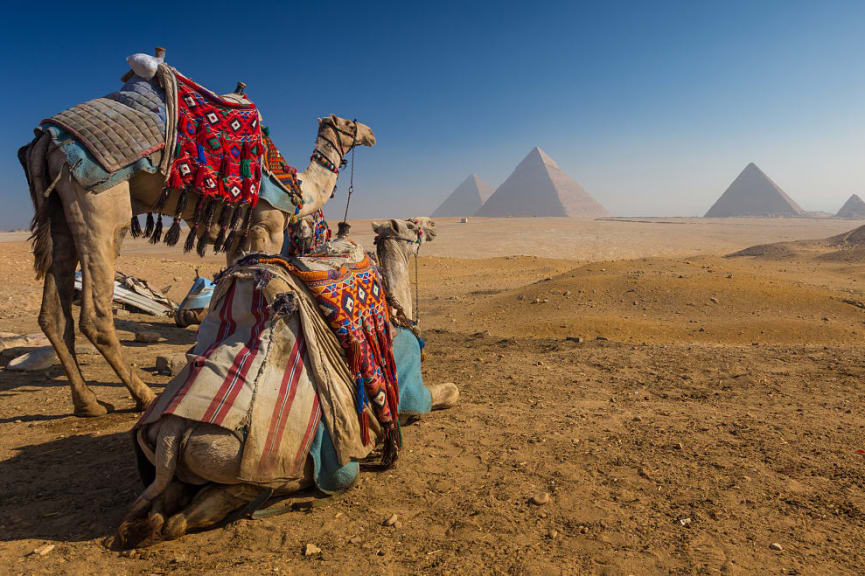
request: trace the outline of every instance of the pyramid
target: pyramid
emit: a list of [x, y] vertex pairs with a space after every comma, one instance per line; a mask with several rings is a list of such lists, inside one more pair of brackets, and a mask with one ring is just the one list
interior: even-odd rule
[[493, 192], [492, 188], [476, 176], [472, 174], [453, 191], [431, 215], [431, 217], [464, 217], [473, 215], [483, 204]]
[[600, 217], [609, 215], [606, 209], [592, 198], [580, 185], [558, 167], [556, 163], [539, 148], [535, 147], [520, 163], [508, 178], [483, 205], [477, 212], [475, 216], [496, 217], [524, 217], [528, 216], [549, 217]]
[[836, 215], [837, 218], [856, 219], [865, 219], [865, 202], [857, 194], [853, 194], [846, 202], [838, 212]]
[[799, 217], [807, 215], [787, 194], [753, 163], [749, 163], [704, 216], [708, 218], [737, 217]]

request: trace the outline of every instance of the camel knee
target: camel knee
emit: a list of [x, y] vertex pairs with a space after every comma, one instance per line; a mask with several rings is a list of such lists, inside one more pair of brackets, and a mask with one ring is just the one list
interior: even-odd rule
[[460, 395], [458, 387], [453, 383], [449, 382], [428, 387], [432, 398], [432, 409], [435, 410], [447, 409], [456, 406]]

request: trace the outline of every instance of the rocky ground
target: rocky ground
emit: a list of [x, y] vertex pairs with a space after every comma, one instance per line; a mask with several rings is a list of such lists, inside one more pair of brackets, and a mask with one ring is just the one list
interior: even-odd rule
[[[0, 372], [0, 574], [218, 574], [492, 573], [499, 574], [858, 574], [865, 563], [865, 366], [865, 259], [831, 257], [828, 245], [763, 250], [733, 259], [689, 249], [706, 244], [706, 228], [692, 228], [692, 241], [683, 229], [678, 253], [669, 245], [655, 255], [631, 236], [605, 239], [608, 246], [620, 241], [622, 257], [595, 258], [575, 247], [567, 259], [558, 245], [519, 256], [487, 254], [489, 240], [476, 240], [483, 259], [457, 259], [442, 234], [421, 259], [421, 311], [429, 348], [423, 375], [428, 382], [456, 381], [462, 390], [460, 406], [435, 414], [404, 430], [406, 445], [396, 468], [387, 472], [365, 469], [357, 487], [336, 499], [306, 495], [286, 514], [232, 524], [132, 553], [118, 553], [104, 545], [125, 509], [140, 490], [127, 432], [136, 419], [130, 398], [98, 355], [82, 354], [83, 369], [97, 394], [116, 408], [109, 416], [92, 420], [72, 419], [66, 380], [57, 366], [38, 373]], [[137, 370], [158, 390], [170, 379], [155, 372], [156, 355], [185, 350], [194, 341], [194, 330], [176, 328], [170, 320], [122, 313], [116, 323]], [[39, 294], [25, 244], [11, 240], [0, 245], [8, 281], [0, 287], [0, 332], [35, 333]], [[120, 269], [141, 276], [179, 300], [200, 264], [203, 275], [221, 267], [218, 258], [199, 259], [135, 242], [121, 256]], [[727, 253], [746, 247], [745, 240], [789, 240], [790, 230], [737, 222], [711, 233]], [[838, 233], [851, 225], [820, 222], [815, 230], [798, 221], [802, 239]], [[133, 334], [145, 330], [159, 332], [159, 343], [133, 343]], [[616, 222], [643, 235], [656, 224]], [[541, 245], [541, 227], [526, 245]], [[442, 229], [471, 235], [448, 221]], [[2, 365], [25, 347], [0, 355]]]

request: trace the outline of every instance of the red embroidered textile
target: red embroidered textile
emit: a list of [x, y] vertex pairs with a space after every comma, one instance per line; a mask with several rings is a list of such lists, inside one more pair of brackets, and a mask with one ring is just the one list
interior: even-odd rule
[[177, 72], [178, 96], [178, 132], [174, 161], [169, 174], [168, 187], [175, 189], [189, 189], [202, 195], [205, 199], [218, 198], [231, 205], [246, 203], [256, 206], [261, 176], [262, 134], [257, 107], [252, 103], [236, 103], [221, 98]]

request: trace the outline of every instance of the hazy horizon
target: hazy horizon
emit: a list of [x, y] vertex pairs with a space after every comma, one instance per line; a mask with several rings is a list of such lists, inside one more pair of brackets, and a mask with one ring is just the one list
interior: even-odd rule
[[[328, 6], [255, 5], [261, 17], [254, 35], [236, 29], [232, 3], [209, 2], [193, 21], [168, 17], [137, 5], [87, 5], [70, 12], [60, 3], [36, 4], [14, 1], [2, 25], [2, 69], [19, 93], [0, 139], [0, 166], [8, 176], [0, 186], [0, 229], [25, 227], [33, 211], [15, 151], [29, 140], [40, 120], [65, 108], [117, 89], [128, 54], [166, 46], [168, 63], [217, 92], [228, 92], [242, 79], [288, 161], [301, 168], [307, 163], [316, 129], [315, 118], [331, 113], [361, 119], [375, 130], [379, 145], [358, 151], [351, 214], [355, 218], [429, 214], [472, 172], [495, 189], [534, 146], [539, 146], [615, 216], [702, 216], [749, 162], [754, 162], [806, 211], [836, 212], [852, 193], [865, 193], [865, 74], [859, 61], [865, 50], [865, 5], [855, 2], [667, 3], [618, 3], [609, 7], [574, 2], [528, 7], [520, 3], [440, 3], [433, 6], [332, 4]], [[345, 174], [327, 211], [330, 218], [341, 217], [349, 181]], [[50, 34], [31, 34], [35, 22], [42, 30], [89, 30], [58, 43]]]

